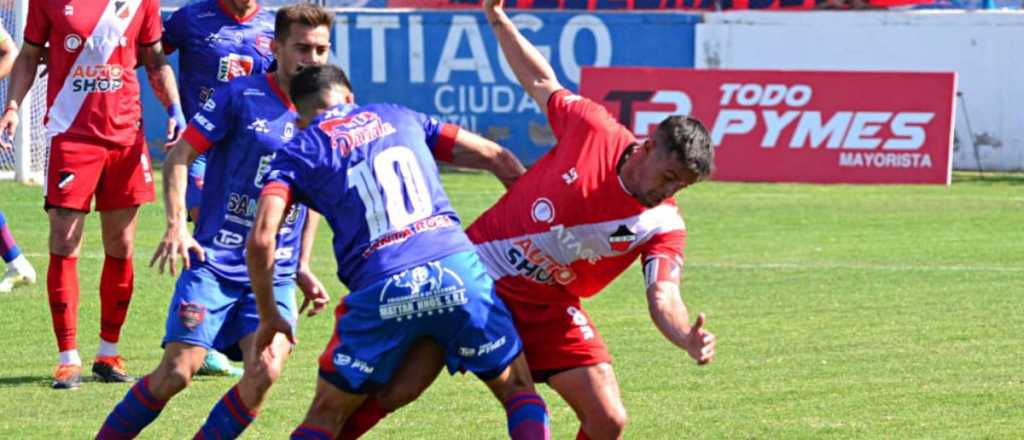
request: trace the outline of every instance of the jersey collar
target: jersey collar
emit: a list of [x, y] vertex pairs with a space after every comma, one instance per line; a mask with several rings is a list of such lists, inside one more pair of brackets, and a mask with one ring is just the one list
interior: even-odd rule
[[269, 73], [265, 76], [268, 82], [271, 89], [274, 93], [280, 100], [284, 104], [292, 111], [295, 112], [297, 111], [294, 105], [291, 101], [287, 94], [281, 89], [275, 80], [272, 73]]
[[261, 6], [257, 3], [257, 8], [251, 13], [244, 17], [239, 17], [232, 12], [225, 3], [226, 0], [218, 0], [217, 2], [223, 13], [227, 16], [231, 18], [240, 24], [247, 22], [257, 15], [261, 10]]

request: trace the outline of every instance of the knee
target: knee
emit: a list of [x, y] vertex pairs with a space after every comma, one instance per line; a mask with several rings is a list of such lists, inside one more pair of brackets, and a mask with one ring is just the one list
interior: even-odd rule
[[127, 231], [119, 231], [111, 236], [103, 238], [104, 242], [104, 249], [107, 255], [117, 258], [127, 258], [131, 256], [134, 240], [133, 234]]
[[281, 367], [275, 364], [273, 365], [265, 365], [257, 369], [247, 369], [244, 373], [241, 381], [245, 386], [259, 394], [266, 393], [281, 375]]
[[62, 256], [76, 256], [77, 254], [79, 242], [73, 234], [74, 233], [62, 233], [62, 231], [52, 231], [50, 237], [49, 243], [50, 253]]
[[381, 407], [388, 411], [394, 411], [416, 400], [423, 392], [422, 388], [407, 386], [395, 386], [388, 387], [380, 391], [375, 395]]
[[149, 387], [151, 392], [158, 398], [162, 400], [166, 400], [180, 392], [186, 388], [191, 384], [192, 376], [192, 372], [185, 367], [181, 366], [162, 366], [149, 376]]
[[624, 408], [621, 405], [616, 408], [608, 408], [595, 414], [584, 415], [585, 419], [583, 421], [584, 430], [592, 439], [617, 439], [621, 438], [628, 422], [628, 416]]

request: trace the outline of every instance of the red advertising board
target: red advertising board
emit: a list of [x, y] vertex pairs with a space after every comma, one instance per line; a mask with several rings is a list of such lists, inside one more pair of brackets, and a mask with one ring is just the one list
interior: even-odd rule
[[741, 181], [831, 183], [887, 183], [950, 184], [955, 73], [700, 70], [671, 68], [583, 68], [579, 93], [603, 104], [640, 138], [647, 137], [661, 120], [672, 114], [689, 114], [705, 122], [716, 148], [716, 180]]

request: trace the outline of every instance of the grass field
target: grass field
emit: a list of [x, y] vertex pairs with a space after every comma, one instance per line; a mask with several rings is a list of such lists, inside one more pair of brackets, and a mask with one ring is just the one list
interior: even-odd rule
[[[683, 296], [692, 311], [705, 311], [719, 340], [717, 362], [701, 369], [660, 336], [648, 319], [639, 268], [631, 270], [586, 305], [611, 349], [631, 422], [626, 438], [653, 439], [709, 438], [1019, 438], [1024, 432], [1024, 176], [958, 175], [953, 187], [772, 185], [705, 183], [686, 190], [679, 198], [690, 231]], [[40, 283], [0, 297], [0, 438], [90, 438], [128, 386], [87, 382], [73, 393], [48, 389], [56, 352], [46, 300], [47, 228], [38, 188], [1, 183], [0, 203], [20, 244], [42, 276]], [[421, 399], [383, 422], [367, 438], [483, 439], [505, 437], [503, 410], [473, 377], [442, 377]], [[162, 209], [158, 203], [142, 209], [137, 243], [135, 296], [121, 346], [131, 371], [141, 374], [155, 367], [173, 280], [145, 267], [163, 231]], [[314, 389], [315, 361], [330, 333], [331, 317], [321, 316], [301, 321], [298, 347], [264, 411], [247, 433], [247, 438], [284, 438], [302, 418]], [[173, 401], [141, 438], [189, 439], [231, 380], [202, 378]], [[90, 360], [98, 345], [98, 284], [102, 255], [97, 216], [91, 216], [79, 272], [83, 290], [79, 328], [82, 357]], [[450, 173], [444, 176], [451, 198], [466, 221], [474, 218], [500, 196], [501, 186], [488, 176]], [[551, 410], [554, 439], [572, 439], [578, 425], [570, 409], [546, 388], [541, 388]], [[326, 230], [322, 230], [315, 266], [335, 297], [343, 291], [336, 279]]]

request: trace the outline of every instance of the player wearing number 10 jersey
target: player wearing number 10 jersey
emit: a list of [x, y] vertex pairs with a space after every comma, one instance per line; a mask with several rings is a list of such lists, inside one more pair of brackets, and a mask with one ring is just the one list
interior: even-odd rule
[[547, 439], [547, 413], [542, 400], [534, 391], [509, 312], [494, 291], [494, 284], [481, 263], [441, 185], [435, 157], [453, 159], [467, 151], [466, 145], [491, 149], [495, 144], [397, 105], [383, 104], [334, 106], [313, 120], [313, 116], [327, 107], [324, 97], [345, 75], [334, 66], [316, 66], [303, 71], [293, 81], [291, 95], [309, 128], [277, 153], [260, 200], [256, 221], [248, 247], [249, 268], [262, 319], [256, 338], [257, 350], [278, 332], [290, 334], [290, 325], [272, 305], [271, 276], [275, 232], [292, 198], [322, 213], [334, 232], [333, 246], [338, 265], [338, 278], [352, 291], [336, 309], [337, 322], [332, 340], [320, 358], [319, 380], [313, 406], [292, 438], [332, 439], [371, 387], [388, 382], [411, 345], [420, 338], [432, 338], [444, 349], [448, 371], [469, 370], [485, 381], [508, 410], [508, 428], [512, 438]]

